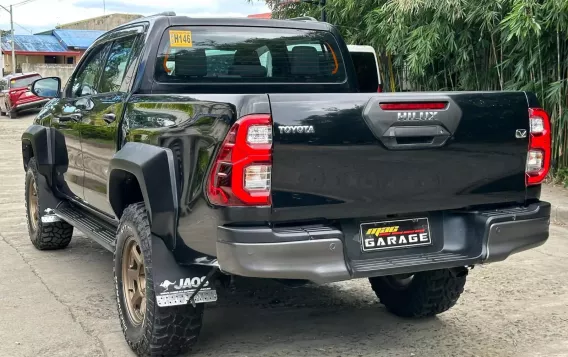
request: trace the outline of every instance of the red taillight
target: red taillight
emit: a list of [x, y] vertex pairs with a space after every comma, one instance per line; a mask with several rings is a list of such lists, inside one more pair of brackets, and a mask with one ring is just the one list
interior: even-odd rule
[[550, 167], [551, 151], [551, 132], [549, 116], [542, 108], [529, 108], [529, 146], [526, 165], [526, 185], [536, 185], [541, 183], [547, 175]]
[[262, 206], [271, 204], [270, 193], [272, 158], [272, 121], [269, 114], [256, 114], [243, 117], [234, 124], [229, 131], [219, 150], [210, 174], [207, 190], [208, 199], [212, 204], [226, 206]]
[[413, 102], [411, 103], [408, 102], [404, 103], [380, 103], [381, 109], [386, 110], [441, 110], [446, 108], [447, 104], [446, 102]]

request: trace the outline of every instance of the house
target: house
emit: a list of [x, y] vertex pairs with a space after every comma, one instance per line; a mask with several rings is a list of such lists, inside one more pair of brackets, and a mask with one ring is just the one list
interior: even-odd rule
[[[41, 63], [64, 64], [74, 64], [82, 54], [79, 50], [69, 49], [65, 44], [60, 42], [54, 35], [14, 35], [15, 47], [16, 71], [21, 73], [21, 64], [24, 63], [36, 64]], [[1, 47], [3, 67], [4, 74], [11, 73], [13, 69], [12, 56], [12, 36], [3, 36], [1, 39]]]
[[58, 39], [59, 42], [66, 47], [69, 51], [77, 51], [81, 53], [74, 63], [68, 62], [66, 64], [76, 64], [78, 60], [90, 45], [99, 37], [107, 31], [99, 30], [85, 30], [55, 29], [40, 33], [40, 35], [51, 35]]
[[[129, 14], [110, 14], [58, 26], [54, 29], [31, 35], [15, 35], [16, 72], [22, 72], [22, 63], [27, 71], [37, 71], [41, 73], [39, 68], [43, 68], [47, 65], [75, 66], [88, 47], [100, 36], [108, 30], [141, 17], [141, 15]], [[11, 53], [12, 49], [12, 38], [10, 34], [1, 38], [1, 47], [0, 66], [4, 74], [11, 73], [13, 69]]]

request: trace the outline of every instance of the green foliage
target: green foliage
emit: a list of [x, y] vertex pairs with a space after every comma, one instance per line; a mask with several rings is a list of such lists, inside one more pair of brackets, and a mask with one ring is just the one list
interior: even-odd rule
[[[348, 43], [374, 46], [381, 57], [381, 67], [385, 89], [392, 91], [486, 90], [523, 90], [536, 92], [541, 103], [550, 115], [553, 123], [553, 154], [557, 167], [568, 167], [568, 155], [564, 154], [568, 145], [568, 100], [567, 95], [568, 59], [568, 0], [327, 0], [328, 21], [338, 27]], [[287, 18], [299, 16], [321, 17], [319, 6], [303, 3], [291, 3], [279, 6], [277, 0], [266, 0], [276, 18]]]
[[554, 178], [554, 183], [558, 184], [562, 184], [565, 188], [568, 188], [568, 168], [561, 168], [554, 173], [553, 180]]

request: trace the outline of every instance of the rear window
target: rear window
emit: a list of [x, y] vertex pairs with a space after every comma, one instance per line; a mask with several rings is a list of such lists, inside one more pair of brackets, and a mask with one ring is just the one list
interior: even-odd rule
[[32, 76], [20, 78], [20, 77], [11, 78], [10, 81], [10, 88], [21, 88], [26, 87], [31, 84], [35, 81], [41, 78], [43, 78], [39, 75], [36, 75]]
[[329, 32], [290, 29], [230, 27], [176, 27], [166, 30], [161, 40], [155, 72], [155, 77], [159, 82], [200, 83], [216, 83], [239, 82], [268, 83], [290, 82], [307, 83], [343, 83], [346, 79], [344, 65], [334, 37]]
[[379, 85], [379, 81], [377, 65], [374, 54], [367, 52], [351, 52], [351, 56], [357, 76], [358, 82], [358, 88], [360, 92], [377, 92]]

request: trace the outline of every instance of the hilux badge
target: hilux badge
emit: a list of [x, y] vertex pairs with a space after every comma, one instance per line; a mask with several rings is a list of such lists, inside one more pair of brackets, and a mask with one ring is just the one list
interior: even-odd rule
[[435, 118], [438, 113], [439, 112], [426, 111], [428, 112], [398, 112], [397, 115], [397, 120], [400, 121], [424, 121], [435, 120]]
[[527, 134], [527, 130], [525, 129], [517, 129], [515, 133], [515, 137], [519, 139], [522, 138], [526, 138]]

